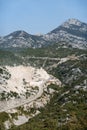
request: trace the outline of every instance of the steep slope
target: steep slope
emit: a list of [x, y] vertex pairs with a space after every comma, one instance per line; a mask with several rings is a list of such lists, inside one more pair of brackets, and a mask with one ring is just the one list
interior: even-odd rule
[[49, 33], [46, 35], [45, 34], [45, 38], [49, 41], [53, 43], [54, 42], [55, 44], [55, 42], [57, 43], [62, 41], [63, 42], [64, 40], [65, 44], [63, 45], [67, 47], [68, 44], [68, 48], [70, 46], [74, 48], [83, 48], [87, 47], [87, 24], [83, 23], [78, 20], [74, 19], [70, 19], [68, 20], [61, 25], [57, 28], [53, 30]]

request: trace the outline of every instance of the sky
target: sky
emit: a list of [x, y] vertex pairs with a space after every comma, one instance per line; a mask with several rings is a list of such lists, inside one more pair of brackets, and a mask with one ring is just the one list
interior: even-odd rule
[[86, 22], [87, 24], [87, 0], [0, 0], [0, 36], [3, 36], [8, 35], [8, 34], [18, 30], [23, 30], [29, 33], [30, 34], [37, 34], [42, 33], [40, 34], [45, 34], [51, 31], [57, 27], [70, 18], [75, 18], [83, 22]]

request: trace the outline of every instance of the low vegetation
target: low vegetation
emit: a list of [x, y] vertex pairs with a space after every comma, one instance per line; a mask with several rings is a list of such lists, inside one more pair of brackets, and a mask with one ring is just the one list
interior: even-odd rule
[[[9, 130], [87, 130], [87, 52], [86, 50], [82, 50], [69, 48], [58, 48], [57, 44], [51, 46], [50, 47], [34, 49], [25, 49], [20, 51], [14, 52], [16, 51], [11, 52], [12, 56], [9, 54], [11, 56], [8, 56], [5, 58], [1, 56], [2, 64], [10, 64], [10, 63], [14, 64], [21, 64], [32, 65], [38, 67], [42, 67], [42, 66], [45, 61], [46, 60], [40, 59], [28, 59], [27, 57], [31, 56], [32, 57], [57, 57], [59, 58], [66, 57], [73, 54], [77, 56], [79, 56], [79, 60], [74, 60], [72, 61], [70, 60], [57, 66], [50, 69], [49, 70], [49, 66], [53, 65], [58, 62], [57, 61], [53, 61], [47, 60], [46, 63], [47, 63], [44, 67], [47, 71], [49, 73], [60, 79], [62, 82], [62, 86], [61, 88], [57, 88], [57, 86], [52, 84], [53, 85], [48, 86], [48, 89], [51, 88], [57, 91], [58, 91], [58, 93], [54, 93], [47, 105], [43, 108], [39, 108], [40, 113], [28, 121], [27, 123], [20, 126], [14, 126]], [[6, 121], [5, 120], [10, 117], [8, 117], [8, 116], [1, 113], [0, 118], [2, 117], [2, 119], [1, 121], [0, 119], [0, 124], [1, 130], [4, 130], [2, 124], [2, 120]], [[31, 111], [33, 112], [35, 111], [32, 107]], [[25, 113], [22, 109], [23, 108], [18, 108]], [[29, 96], [29, 93], [26, 93], [26, 98], [28, 94]], [[12, 58], [13, 57], [15, 58], [15, 62]], [[7, 58], [9, 62], [5, 63], [7, 61]], [[2, 73], [1, 69], [0, 72], [1, 73]], [[30, 113], [26, 113], [28, 114], [30, 114]], [[15, 116], [13, 115], [12, 115], [13, 117]]]

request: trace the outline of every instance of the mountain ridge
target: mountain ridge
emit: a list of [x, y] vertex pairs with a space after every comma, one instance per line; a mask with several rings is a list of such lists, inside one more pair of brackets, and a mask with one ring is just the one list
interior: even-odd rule
[[[0, 37], [0, 48], [18, 48], [16, 47], [23, 48], [28, 48], [26, 47], [33, 48], [41, 48], [41, 47], [49, 45], [54, 43], [58, 43], [62, 41], [65, 41], [63, 42], [68, 43], [68, 47], [69, 45], [73, 48], [78, 48], [83, 49], [87, 48], [87, 24], [79, 21], [80, 20], [75, 19], [71, 18], [73, 19], [69, 19], [59, 26], [53, 30], [47, 33], [48, 34], [40, 35], [35, 35], [29, 34], [26, 32], [22, 30], [19, 30], [9, 34], [9, 35], [2, 37]], [[66, 46], [67, 48], [67, 45]]]

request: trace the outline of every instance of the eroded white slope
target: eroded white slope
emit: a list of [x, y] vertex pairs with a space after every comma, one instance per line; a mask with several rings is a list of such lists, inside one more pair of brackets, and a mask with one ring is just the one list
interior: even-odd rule
[[[25, 92], [27, 88], [29, 88], [31, 86], [40, 86], [42, 83], [43, 82], [49, 79], [50, 77], [49, 73], [48, 75], [46, 71], [41, 68], [42, 69], [37, 69], [32, 67], [26, 66], [16, 66], [14, 67], [10, 66], [6, 66], [6, 68], [8, 71], [8, 72], [11, 76], [8, 80], [4, 78], [4, 82], [3, 80], [2, 84], [0, 84], [0, 88], [1, 88], [5, 91], [9, 91], [7, 92], [13, 91], [19, 93]], [[4, 73], [2, 76], [3, 78]], [[6, 84], [3, 83], [6, 82]]]

